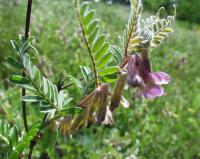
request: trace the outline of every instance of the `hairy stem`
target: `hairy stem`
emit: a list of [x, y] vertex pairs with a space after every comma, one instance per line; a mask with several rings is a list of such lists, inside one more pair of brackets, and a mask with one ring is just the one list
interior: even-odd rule
[[129, 45], [135, 28], [137, 31], [137, 24], [139, 19], [139, 15], [141, 8], [140, 4], [138, 3], [141, 1], [136, 1], [136, 4], [132, 3], [131, 4], [132, 8], [131, 6], [131, 14], [129, 19], [128, 26], [130, 26], [129, 30], [128, 28], [128, 33], [127, 37], [128, 36], [126, 40], [125, 49], [124, 51], [125, 59], [128, 55], [128, 51]]
[[[26, 17], [25, 32], [24, 34], [26, 41], [29, 37], [30, 21], [31, 17], [32, 1], [33, 0], [28, 0], [27, 10]], [[27, 116], [26, 115], [26, 104], [23, 100], [22, 103], [22, 110], [24, 125], [26, 132], [28, 132]], [[26, 95], [26, 91], [23, 87], [22, 90], [22, 97]], [[25, 77], [25, 70], [23, 70], [23, 74], [22, 72], [23, 77]]]
[[135, 26], [133, 25], [132, 24], [130, 32], [128, 36], [127, 43], [126, 44], [124, 54], [126, 59], [128, 56], [128, 49], [131, 38], [132, 34], [133, 31]]

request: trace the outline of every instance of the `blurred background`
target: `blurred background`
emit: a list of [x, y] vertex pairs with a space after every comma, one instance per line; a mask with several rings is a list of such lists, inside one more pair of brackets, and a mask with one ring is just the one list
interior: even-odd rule
[[[157, 71], [161, 70], [171, 75], [173, 80], [166, 88], [167, 95], [153, 101], [133, 100], [130, 91], [126, 92], [126, 96], [131, 102], [131, 108], [127, 109], [119, 108], [115, 114], [115, 124], [113, 127], [101, 126], [94, 126], [90, 128], [85, 128], [71, 138], [68, 136], [59, 135], [55, 148], [49, 150], [47, 144], [39, 144], [36, 148], [39, 156], [39, 150], [48, 151], [50, 158], [90, 159], [200, 159], [200, 55], [200, 13], [199, 15], [200, 4], [200, 0], [144, 0], [144, 16], [148, 16], [155, 13], [162, 6], [166, 7], [166, 12], [171, 13], [172, 5], [176, 3], [177, 9], [177, 19], [174, 25], [175, 32], [163, 45], [151, 52], [151, 58], [153, 65], [153, 70]], [[34, 45], [38, 49], [40, 58], [39, 62], [42, 66], [43, 71], [47, 73], [48, 77], [56, 82], [60, 73], [64, 71], [78, 77], [80, 73], [79, 66], [88, 64], [87, 53], [86, 49], [80, 37], [80, 31], [73, 4], [73, 0], [33, 0], [33, 9], [31, 23], [31, 34], [35, 39]], [[9, 75], [17, 72], [8, 65], [5, 61], [6, 56], [14, 56], [14, 51], [11, 46], [10, 40], [18, 40], [18, 34], [23, 34], [24, 28], [27, 0], [0, 0], [0, 117], [18, 125], [22, 127], [20, 101], [20, 91], [18, 87], [11, 85], [8, 81]], [[97, 10], [97, 16], [101, 21], [101, 30], [107, 34], [111, 43], [115, 45], [119, 44], [118, 36], [122, 34], [129, 15], [130, 9], [128, 2], [125, 0], [95, 0], [92, 7]], [[36, 114], [28, 117], [30, 121], [36, 121], [40, 115], [36, 109], [30, 106], [28, 109], [28, 114]]]

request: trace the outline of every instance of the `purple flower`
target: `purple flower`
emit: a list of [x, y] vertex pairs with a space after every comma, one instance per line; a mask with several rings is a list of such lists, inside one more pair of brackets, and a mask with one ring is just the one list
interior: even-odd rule
[[[168, 84], [171, 80], [170, 76], [167, 74], [163, 72], [151, 72], [151, 70], [149, 66], [150, 62], [151, 61], [147, 61], [147, 59], [143, 60], [139, 55], [132, 55], [128, 57], [128, 72], [129, 76], [128, 76], [127, 80], [130, 85], [134, 87], [138, 87], [139, 88], [138, 95], [141, 97], [149, 99], [153, 99], [164, 95], [164, 90], [161, 86], [161, 85], [166, 84]], [[146, 64], [149, 63], [148, 65]]]
[[137, 65], [136, 66], [137, 60], [135, 59], [137, 59], [136, 55], [132, 55], [128, 57], [128, 68], [127, 66], [128, 74], [127, 81], [130, 86], [135, 87], [139, 87], [142, 83], [142, 81], [138, 74]]

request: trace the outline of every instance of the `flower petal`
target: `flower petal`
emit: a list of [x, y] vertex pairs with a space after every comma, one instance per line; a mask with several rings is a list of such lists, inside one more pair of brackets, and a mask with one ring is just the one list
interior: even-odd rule
[[114, 126], [114, 121], [112, 113], [108, 107], [107, 108], [106, 114], [105, 117], [105, 121], [104, 119], [103, 124], [112, 126], [113, 124]]
[[136, 64], [136, 60], [135, 55], [132, 55], [128, 57], [128, 74], [130, 79], [134, 79], [135, 78], [137, 73]]
[[137, 73], [136, 60], [136, 55], [130, 55], [128, 58], [128, 69], [127, 67], [128, 71], [128, 74], [127, 81], [130, 86], [134, 87], [138, 87], [140, 83], [140, 81], [139, 77]]
[[164, 94], [164, 89], [162, 87], [158, 86], [154, 86], [152, 87], [148, 87], [143, 90], [142, 95], [144, 98], [149, 99], [153, 99], [157, 97], [163, 96], [165, 93]]
[[144, 63], [144, 62], [141, 58], [141, 57], [137, 55], [136, 58], [136, 68], [137, 66], [139, 76], [144, 80], [146, 80], [148, 77], [150, 72], [149, 71], [147, 65], [146, 67], [146, 63]]
[[156, 72], [154, 73], [149, 73], [149, 75], [147, 79], [147, 80], [151, 80], [154, 84], [158, 85], [167, 84], [171, 81], [171, 77], [167, 74], [163, 72]]
[[151, 73], [151, 65], [149, 57], [149, 53], [148, 53], [147, 49], [142, 49], [142, 52], [141, 57], [143, 62], [145, 66], [149, 73], [150, 71]]

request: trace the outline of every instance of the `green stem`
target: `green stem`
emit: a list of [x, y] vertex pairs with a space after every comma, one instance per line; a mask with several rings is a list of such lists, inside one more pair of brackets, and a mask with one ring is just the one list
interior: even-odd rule
[[[25, 39], [27, 40], [29, 37], [30, 21], [31, 17], [32, 4], [32, 0], [28, 0], [27, 9], [26, 18], [25, 33]], [[26, 104], [23, 100], [22, 103], [22, 110], [24, 125], [26, 132], [28, 132], [27, 116], [26, 108]], [[22, 92], [22, 97], [26, 95], [26, 91], [23, 87]], [[26, 70], [23, 70], [23, 74], [22, 72], [23, 77], [25, 77], [25, 73], [24, 71]]]

